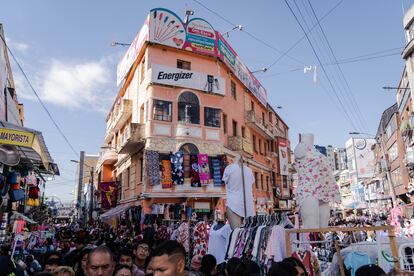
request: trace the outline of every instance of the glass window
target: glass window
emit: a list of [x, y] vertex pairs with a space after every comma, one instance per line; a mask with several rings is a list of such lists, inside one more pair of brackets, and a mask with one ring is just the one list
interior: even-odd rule
[[282, 176], [283, 180], [282, 178], [282, 185], [284, 186], [281, 186], [285, 189], [289, 188], [288, 187], [288, 180], [286, 175], [284, 175]]
[[387, 125], [386, 130], [386, 137], [387, 137], [386, 139], [388, 140], [396, 130], [396, 128], [395, 115], [390, 119], [390, 120]]
[[237, 130], [238, 126], [237, 122], [233, 120], [232, 122], [233, 136], [237, 136]]
[[199, 115], [200, 111], [198, 98], [197, 97], [194, 93], [190, 92], [184, 92], [179, 96], [178, 103], [178, 121], [181, 122], [187, 123], [198, 124], [200, 123]]
[[232, 99], [233, 97], [236, 101], [237, 100], [236, 89], [236, 85], [234, 81], [231, 81], [231, 93]]
[[223, 131], [225, 135], [227, 132], [227, 115], [225, 114], [223, 114]]
[[398, 158], [398, 147], [396, 142], [389, 148], [388, 152], [389, 156], [389, 158], [391, 162]]
[[264, 188], [264, 182], [263, 177], [264, 179], [263, 174], [261, 174], [261, 189], [263, 192]]
[[251, 102], [251, 110], [255, 111], [253, 110], [255, 110], [254, 106], [254, 102], [252, 100]]
[[402, 179], [402, 177], [400, 168], [399, 168], [395, 169], [395, 170], [391, 172], [391, 177], [393, 184], [394, 187], [397, 187], [403, 184]]
[[266, 190], [269, 191], [270, 190], [269, 187], [269, 176], [266, 176], [266, 188], [267, 186]]
[[179, 60], [178, 58], [177, 63], [177, 68], [181, 69], [190, 70], [191, 70], [191, 62], [186, 61], [182, 60]]
[[241, 128], [241, 133], [243, 138], [247, 138], [245, 136], [245, 128], [243, 125]]
[[154, 100], [153, 103], [153, 118], [154, 120], [163, 121], [167, 121], [171, 122], [172, 120], [172, 102], [165, 101], [161, 100]]
[[253, 149], [257, 154], [256, 140], [256, 136], [254, 135], [252, 137]]
[[256, 172], [254, 172], [255, 182], [255, 187], [258, 188], [258, 173]]
[[262, 156], [263, 153], [262, 152], [262, 143], [261, 139], [258, 139], [259, 151], [259, 152]]
[[185, 154], [199, 154], [199, 150], [198, 150], [197, 146], [193, 145], [195, 144], [189, 143], [185, 143], [187, 144], [183, 144], [180, 148], [180, 151], [184, 153]]
[[205, 107], [204, 110], [204, 122], [205, 126], [215, 127], [219, 127], [221, 126], [220, 121], [221, 123], [220, 117], [221, 119], [221, 111], [220, 109]]

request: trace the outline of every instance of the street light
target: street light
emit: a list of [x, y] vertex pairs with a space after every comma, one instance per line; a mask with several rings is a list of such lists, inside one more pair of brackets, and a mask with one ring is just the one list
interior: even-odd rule
[[243, 31], [243, 26], [241, 25], [237, 25], [235, 26], [230, 30], [222, 34], [222, 36], [226, 35], [228, 39], [229, 36], [229, 33], [237, 29], [241, 31]]
[[389, 169], [390, 168], [389, 164], [389, 160], [386, 158], [386, 154], [385, 147], [383, 139], [378, 137], [378, 138], [374, 135], [362, 132], [349, 132], [350, 135], [358, 135], [362, 134], [370, 136], [374, 138], [376, 138], [378, 144], [378, 139], [381, 147], [382, 157], [383, 155], [386, 165], [386, 175], [390, 188], [393, 206], [395, 207], [396, 205], [396, 198], [393, 180], [392, 180]]
[[113, 42], [112, 41], [111, 46], [115, 47], [116, 46], [123, 46], [124, 47], [132, 45], [129, 43], [114, 42]]
[[267, 67], [264, 67], [258, 70], [256, 70], [251, 72], [252, 74], [256, 73], [261, 72], [265, 73], [268, 69]]

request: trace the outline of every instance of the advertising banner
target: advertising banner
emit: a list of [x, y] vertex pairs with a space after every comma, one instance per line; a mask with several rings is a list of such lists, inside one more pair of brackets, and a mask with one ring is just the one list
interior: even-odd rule
[[287, 143], [285, 139], [279, 139], [278, 143], [279, 145], [279, 156], [280, 174], [283, 175], [289, 175], [289, 168], [287, 148]]
[[107, 209], [111, 208], [116, 206], [117, 190], [117, 182], [102, 182], [100, 183], [99, 184], [99, 188], [101, 192], [101, 204], [102, 208]]
[[217, 94], [225, 95], [225, 81], [223, 78], [210, 75], [193, 71], [186, 70], [154, 64], [153, 63], [151, 70], [151, 82], [156, 83], [187, 88], [189, 88]]
[[357, 166], [358, 174], [358, 178], [370, 178], [374, 176], [375, 172], [375, 156], [373, 150], [371, 150], [372, 146], [376, 143], [376, 139], [370, 139], [357, 138], [353, 139], [354, 145], [356, 162]]
[[187, 31], [186, 42], [184, 48], [185, 50], [208, 54], [211, 55], [216, 56], [216, 33], [213, 27], [208, 22], [203, 19], [199, 18], [193, 18], [187, 23], [186, 30]]
[[16, 130], [4, 128], [0, 128], [0, 144], [6, 144], [19, 146], [28, 147], [32, 147], [34, 138], [34, 134], [30, 132]]
[[117, 67], [117, 86], [119, 86], [126, 76], [139, 54], [145, 42], [149, 40], [149, 21], [148, 16], [142, 27], [125, 54], [119, 63]]

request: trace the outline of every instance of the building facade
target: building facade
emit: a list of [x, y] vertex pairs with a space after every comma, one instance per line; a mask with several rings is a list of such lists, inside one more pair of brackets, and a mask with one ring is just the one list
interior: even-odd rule
[[[274, 209], [288, 209], [291, 197], [291, 179], [289, 171], [290, 158], [290, 145], [287, 125], [267, 102], [265, 90], [220, 34], [213, 29], [205, 20], [195, 18], [182, 27], [187, 36], [177, 37], [171, 44], [164, 32], [169, 32], [157, 23], [160, 12], [182, 22], [173, 12], [163, 9], [153, 9], [126, 55], [130, 60], [130, 69], [122, 69], [126, 61], [125, 56], [118, 67], [118, 73], [127, 72], [121, 79], [121, 89], [107, 118], [107, 126], [102, 153], [98, 161], [99, 183], [117, 182], [117, 203], [123, 205], [142, 204], [148, 213], [157, 205], [182, 206], [200, 213], [212, 213], [215, 209], [224, 211], [226, 190], [221, 178], [225, 166], [237, 156], [241, 156], [252, 170], [255, 178], [253, 189], [256, 209], [267, 212]], [[206, 43], [201, 49], [200, 42]]]

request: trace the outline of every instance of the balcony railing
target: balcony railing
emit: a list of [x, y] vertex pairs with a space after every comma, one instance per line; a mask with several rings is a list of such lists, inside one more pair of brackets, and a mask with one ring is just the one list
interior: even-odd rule
[[243, 151], [249, 154], [253, 154], [253, 149], [251, 144], [249, 140], [240, 136], [232, 136], [228, 137], [228, 146], [230, 150], [235, 151]]
[[140, 146], [140, 145], [144, 145], [145, 141], [145, 124], [132, 123], [128, 125], [123, 134], [120, 138], [118, 149], [118, 153], [122, 154], [131, 153], [135, 152], [135, 151], [139, 150]]
[[112, 164], [116, 163], [118, 159], [118, 155], [114, 148], [104, 148], [100, 154], [99, 161], [98, 159], [98, 164]]
[[126, 121], [132, 113], [132, 100], [128, 99], [121, 99], [114, 107], [108, 123], [107, 124], [107, 132], [113, 131], [115, 132], [119, 130], [119, 129]]
[[268, 123], [263, 122], [263, 120], [255, 115], [254, 110], [249, 110], [251, 111], [246, 111], [245, 116], [245, 118], [248, 124], [249, 124], [264, 135], [268, 136], [270, 139], [274, 139], [275, 137], [275, 135], [273, 133], [273, 129], [271, 132], [270, 128], [272, 128], [272, 126], [267, 124]]

